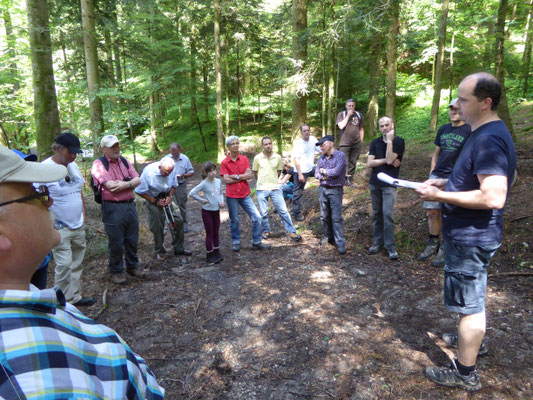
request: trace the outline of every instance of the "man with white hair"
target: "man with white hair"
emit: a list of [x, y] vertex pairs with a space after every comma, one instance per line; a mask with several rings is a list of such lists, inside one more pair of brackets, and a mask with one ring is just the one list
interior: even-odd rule
[[262, 243], [261, 228], [261, 217], [253, 201], [250, 196], [251, 191], [247, 181], [254, 176], [247, 157], [239, 153], [239, 138], [233, 135], [227, 138], [226, 142], [229, 152], [228, 156], [221, 162], [220, 173], [226, 185], [226, 201], [228, 208], [230, 219], [230, 230], [232, 241], [232, 250], [236, 252], [240, 251], [239, 209], [239, 205], [247, 213], [252, 221], [252, 250], [259, 250], [268, 249], [272, 246]]
[[143, 278], [143, 273], [139, 266], [137, 252], [139, 231], [137, 211], [134, 202], [135, 197], [133, 191], [140, 183], [139, 175], [130, 162], [120, 155], [120, 145], [117, 137], [113, 135], [106, 135], [101, 139], [100, 146], [104, 155], [93, 162], [91, 172], [94, 182], [102, 189], [102, 218], [108, 238], [109, 260], [109, 269], [113, 282], [121, 284], [126, 282], [126, 274], [124, 270], [124, 261], [129, 275], [138, 278]]
[[45, 398], [50, 399], [80, 398], [103, 399], [163, 399], [164, 392], [143, 359], [133, 351], [113, 330], [86, 317], [73, 305], [65, 301], [65, 297], [59, 288], [38, 290], [30, 283], [31, 277], [46, 254], [60, 243], [61, 237], [58, 231], [54, 229], [48, 210], [53, 202], [45, 185], [35, 189], [32, 182], [55, 182], [63, 180], [67, 175], [67, 170], [63, 165], [26, 162], [0, 144], [0, 392], [0, 398], [5, 399]]
[[[172, 201], [175, 189], [178, 184], [174, 173], [175, 163], [172, 158], [164, 157], [161, 161], [152, 163], [145, 167], [141, 175], [141, 184], [135, 189], [135, 193], [142, 197], [145, 201], [147, 213], [149, 229], [153, 233], [156, 258], [162, 260], [166, 251], [163, 245], [164, 241], [164, 230], [166, 221], [170, 223], [169, 229], [172, 229], [173, 244], [175, 256], [190, 256], [191, 252], [184, 249], [184, 232], [183, 221], [178, 206]], [[170, 208], [174, 222], [170, 221], [171, 215], [165, 216], [165, 206]]]

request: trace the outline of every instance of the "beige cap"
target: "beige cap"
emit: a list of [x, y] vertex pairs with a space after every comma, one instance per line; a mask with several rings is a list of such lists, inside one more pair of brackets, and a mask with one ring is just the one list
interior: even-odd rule
[[52, 182], [57, 181], [63, 178], [67, 175], [67, 169], [61, 165], [43, 164], [36, 162], [25, 161], [19, 156], [2, 145], [0, 145], [0, 183], [7, 182], [25, 182], [29, 183], [36, 182]]
[[119, 141], [118, 138], [114, 135], [107, 135], [102, 138], [100, 143], [100, 147], [111, 147], [115, 144], [120, 142]]

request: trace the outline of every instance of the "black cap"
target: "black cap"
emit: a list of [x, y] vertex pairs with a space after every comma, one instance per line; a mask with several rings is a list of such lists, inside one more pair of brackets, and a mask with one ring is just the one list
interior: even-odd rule
[[73, 134], [69, 132], [64, 132], [55, 139], [55, 142], [62, 145], [66, 147], [70, 153], [82, 153], [80, 142], [78, 138]]
[[327, 141], [335, 142], [334, 141], [334, 137], [330, 135], [327, 135], [318, 140], [318, 143], [317, 141], [316, 146], [318, 146]]

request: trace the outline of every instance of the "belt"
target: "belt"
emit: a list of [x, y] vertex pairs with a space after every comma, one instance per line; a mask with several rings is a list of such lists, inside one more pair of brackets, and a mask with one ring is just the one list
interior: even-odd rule
[[321, 185], [321, 187], [328, 189], [333, 189], [342, 188], [342, 186], [333, 186], [325, 185]]
[[127, 200], [121, 200], [117, 201], [113, 200], [103, 200], [103, 202], [108, 203], [131, 203], [135, 200], [134, 199], [131, 199]]

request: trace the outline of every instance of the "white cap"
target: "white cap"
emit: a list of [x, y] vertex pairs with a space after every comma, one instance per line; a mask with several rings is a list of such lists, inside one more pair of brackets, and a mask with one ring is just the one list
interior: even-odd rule
[[100, 143], [100, 147], [111, 147], [115, 144], [120, 142], [119, 141], [118, 138], [114, 135], [107, 135], [102, 138]]
[[57, 181], [63, 178], [67, 175], [67, 170], [63, 165], [51, 164], [42, 164], [37, 162], [25, 161], [19, 156], [2, 145], [0, 145], [0, 183], [7, 182], [22, 182], [26, 183], [41, 182], [52, 182]]

